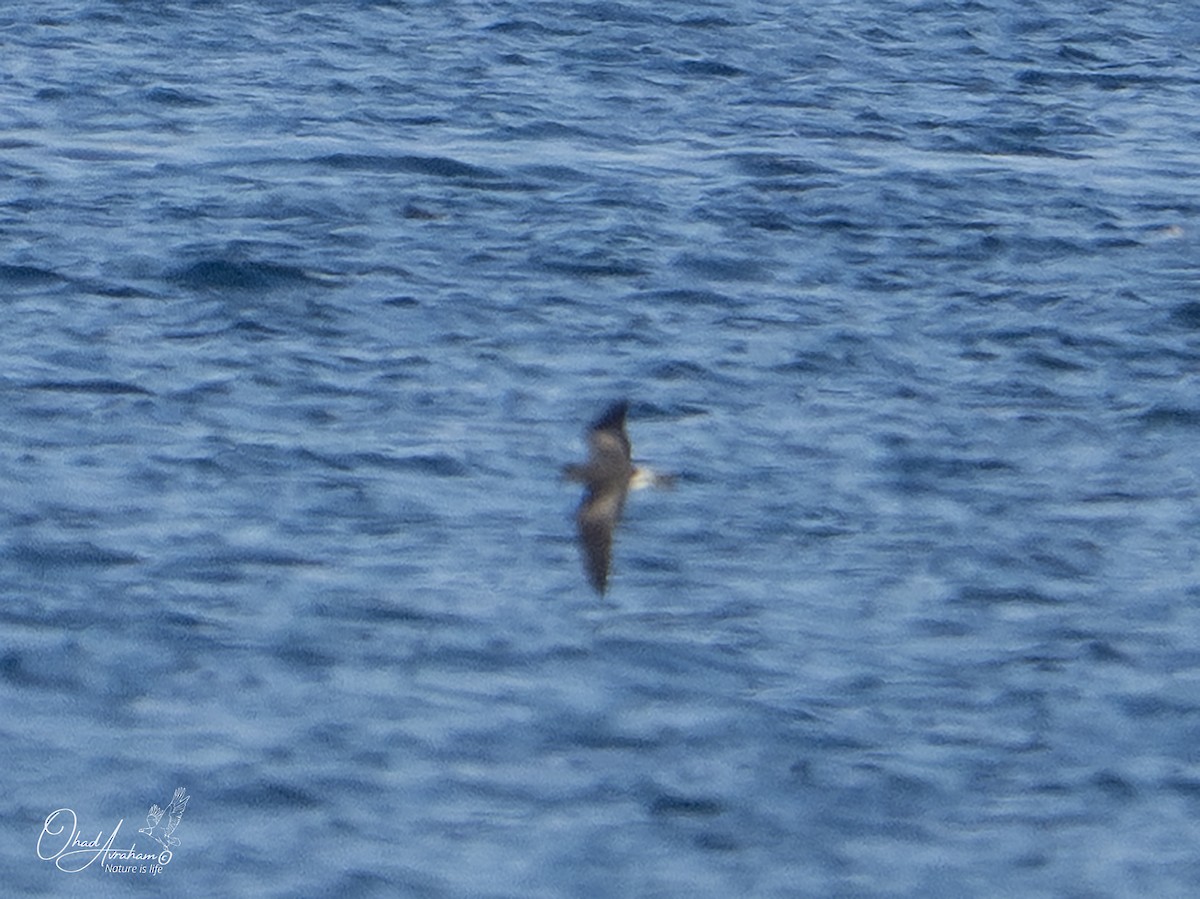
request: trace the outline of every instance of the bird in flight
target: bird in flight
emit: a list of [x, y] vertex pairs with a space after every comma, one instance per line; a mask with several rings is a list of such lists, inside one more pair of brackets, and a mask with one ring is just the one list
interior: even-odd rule
[[[137, 831], [146, 835], [158, 842], [165, 848], [179, 845], [179, 840], [171, 835], [179, 824], [183, 813], [190, 797], [182, 787], [176, 790], [171, 802], [166, 810], [159, 807], [155, 804], [151, 806], [147, 818], [147, 827]], [[159, 828], [165, 813], [167, 821]]]
[[601, 595], [605, 593], [611, 562], [614, 532], [621, 517], [628, 491], [646, 486], [673, 487], [673, 478], [655, 473], [644, 467], [636, 467], [632, 462], [631, 445], [624, 426], [629, 402], [622, 400], [611, 405], [590, 427], [587, 433], [589, 456], [585, 463], [569, 465], [563, 470], [566, 479], [583, 483], [586, 489], [576, 516], [578, 536], [586, 574], [592, 587]]

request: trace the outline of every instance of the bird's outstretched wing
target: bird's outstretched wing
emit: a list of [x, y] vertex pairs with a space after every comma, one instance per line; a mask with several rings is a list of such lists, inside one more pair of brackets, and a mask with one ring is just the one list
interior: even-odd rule
[[608, 574], [610, 568], [614, 533], [620, 515], [624, 497], [624, 490], [598, 494], [589, 490], [577, 514], [577, 521], [581, 551], [589, 582], [597, 592], [603, 594], [606, 590]]
[[625, 420], [628, 409], [628, 401], [622, 400], [612, 404], [589, 428], [588, 439], [593, 458], [597, 455], [615, 460], [621, 458], [628, 464], [632, 454], [631, 446], [625, 427]]
[[139, 830], [139, 833], [144, 833], [148, 835], [158, 824], [164, 814], [164, 810], [159, 807], [155, 804], [152, 804], [147, 815], [147, 827]]
[[571, 467], [568, 475], [585, 483], [586, 492], [577, 514], [579, 540], [588, 579], [594, 589], [601, 594], [605, 592], [612, 554], [614, 532], [622, 513], [632, 474], [631, 447], [625, 428], [625, 418], [628, 406], [627, 401], [620, 401], [610, 406], [588, 431], [589, 458], [584, 465]]
[[171, 803], [169, 807], [168, 822], [164, 829], [164, 837], [169, 836], [179, 824], [187, 803], [191, 796], [186, 794], [185, 788], [178, 788], [175, 792]]

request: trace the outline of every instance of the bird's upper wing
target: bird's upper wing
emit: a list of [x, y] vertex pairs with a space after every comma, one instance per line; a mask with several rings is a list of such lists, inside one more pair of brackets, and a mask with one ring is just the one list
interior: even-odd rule
[[580, 544], [589, 581], [599, 594], [605, 591], [612, 552], [614, 530], [620, 518], [632, 473], [631, 446], [625, 429], [626, 401], [614, 403], [592, 426], [587, 435], [589, 454], [587, 464], [570, 469], [570, 476], [585, 482], [587, 490], [577, 515]]
[[176, 791], [169, 809], [168, 822], [165, 833], [169, 834], [177, 827], [180, 822], [182, 815], [190, 796], [185, 794], [185, 788], [179, 788]]
[[619, 424], [609, 427], [596, 427], [588, 433], [588, 445], [592, 453], [593, 458], [621, 460], [628, 464], [633, 452], [632, 447], [629, 442], [629, 434], [626, 435], [624, 421]]
[[147, 815], [147, 823], [152, 828], [157, 825], [163, 816], [164, 810], [153, 803]]
[[591, 432], [588, 439], [590, 454], [587, 466], [588, 482], [606, 482], [619, 478], [627, 480], [630, 472], [629, 441], [619, 432], [601, 430]]

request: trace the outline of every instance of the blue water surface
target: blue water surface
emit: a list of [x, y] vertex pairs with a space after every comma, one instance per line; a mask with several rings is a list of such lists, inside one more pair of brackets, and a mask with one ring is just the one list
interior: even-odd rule
[[[1200, 115], [1200, 12], [1185, 4], [978, 0], [784, 2], [49, 2], [0, 10], [0, 865], [7, 889], [30, 895], [549, 897], [1188, 897], [1200, 883]], [[583, 427], [623, 395], [636, 455], [679, 475], [676, 491], [630, 496], [607, 596], [589, 592], [573, 539], [574, 486], [558, 481], [560, 467], [584, 454]], [[160, 873], [58, 867], [46, 817], [70, 808], [86, 841], [120, 826], [113, 849], [160, 850], [138, 827], [182, 785], [190, 796]]]

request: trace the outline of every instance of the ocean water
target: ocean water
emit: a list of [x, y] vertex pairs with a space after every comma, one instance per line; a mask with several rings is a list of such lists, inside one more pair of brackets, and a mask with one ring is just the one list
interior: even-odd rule
[[[1200, 152], [1200, 14], [1185, 4], [977, 0], [913, 2], [136, 2], [47, 2], [0, 10], [0, 819], [0, 865], [7, 888], [28, 895], [543, 897], [1193, 896], [1200, 881]], [[677, 490], [630, 497], [607, 597], [589, 592], [573, 540], [576, 487], [558, 481], [559, 467], [582, 456], [585, 424], [625, 395], [635, 455], [680, 476]], [[141, 817], [182, 785], [189, 796], [162, 870], [122, 872], [119, 859], [69, 855], [47, 816], [70, 808], [81, 841], [158, 854]]]

